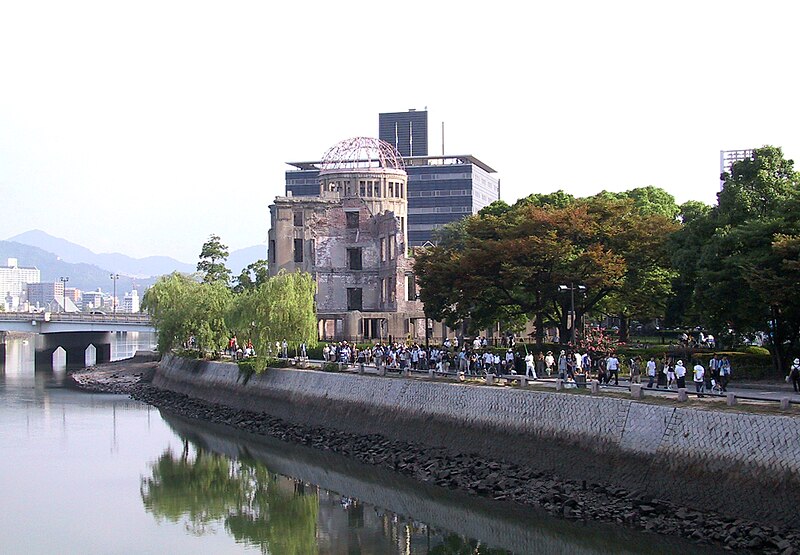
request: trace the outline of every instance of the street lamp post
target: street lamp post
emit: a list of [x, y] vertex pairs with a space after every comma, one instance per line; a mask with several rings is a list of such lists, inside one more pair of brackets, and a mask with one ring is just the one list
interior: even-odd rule
[[574, 295], [575, 291], [584, 292], [586, 291], [586, 287], [582, 285], [576, 285], [571, 281], [569, 286], [565, 285], [558, 285], [559, 292], [570, 292], [571, 306], [571, 314], [572, 318], [571, 323], [571, 341], [574, 348], [576, 344], [575, 299]]
[[66, 313], [66, 285], [69, 280], [69, 277], [63, 277], [63, 276], [58, 279], [62, 282], [62, 304], [63, 302], [62, 311]]
[[110, 278], [113, 282], [113, 287], [112, 308], [112, 312], [115, 317], [116, 314], [116, 285], [117, 281], [120, 277], [119, 274], [110, 274]]

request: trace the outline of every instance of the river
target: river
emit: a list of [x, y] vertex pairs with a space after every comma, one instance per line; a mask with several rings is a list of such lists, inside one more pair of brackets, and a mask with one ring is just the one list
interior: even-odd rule
[[[34, 368], [33, 341], [21, 336], [6, 338], [6, 358], [0, 386], [0, 553], [270, 553], [275, 555], [350, 554], [659, 553], [712, 552], [684, 542], [627, 530], [607, 524], [578, 523], [555, 519], [531, 509], [522, 509], [422, 484], [392, 473], [308, 448], [289, 445], [215, 426], [161, 414], [157, 409], [122, 396], [84, 393], [63, 387], [66, 372], [58, 360], [53, 368]], [[112, 346], [112, 359], [124, 358], [154, 342], [151, 334], [116, 334]]]

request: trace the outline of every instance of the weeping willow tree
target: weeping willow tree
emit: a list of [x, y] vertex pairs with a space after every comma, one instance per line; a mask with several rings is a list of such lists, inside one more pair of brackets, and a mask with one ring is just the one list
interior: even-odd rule
[[175, 272], [167, 276], [163, 276], [145, 293], [141, 307], [147, 311], [158, 333], [158, 349], [163, 353], [186, 342], [190, 337], [194, 337], [198, 348], [218, 349], [224, 344], [227, 334], [225, 316], [228, 312], [233, 296], [231, 291], [221, 282], [201, 283], [189, 276]]
[[310, 274], [302, 272], [288, 273], [282, 270], [275, 276], [268, 279], [256, 287], [244, 291], [235, 297], [227, 321], [231, 328], [252, 340], [257, 353], [267, 353], [271, 345], [285, 340], [293, 350], [303, 342], [310, 346], [317, 345], [317, 324], [314, 297], [316, 290], [315, 282]]

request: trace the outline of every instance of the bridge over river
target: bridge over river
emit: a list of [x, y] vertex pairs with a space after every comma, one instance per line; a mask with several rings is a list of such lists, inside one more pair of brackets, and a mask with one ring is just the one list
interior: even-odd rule
[[111, 314], [65, 313], [0, 313], [0, 336], [3, 340], [0, 344], [0, 360], [5, 360], [5, 334], [10, 333], [36, 334], [36, 365], [51, 363], [54, 352], [60, 347], [65, 351], [67, 368], [83, 367], [88, 347], [93, 346], [96, 352], [96, 363], [110, 362], [111, 354], [111, 337], [113, 333], [132, 332], [153, 332], [154, 328], [148, 315], [123, 313]]

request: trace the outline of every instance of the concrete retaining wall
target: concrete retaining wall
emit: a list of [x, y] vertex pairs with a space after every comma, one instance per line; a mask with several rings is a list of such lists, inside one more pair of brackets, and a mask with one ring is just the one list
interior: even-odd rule
[[639, 490], [683, 505], [766, 522], [800, 523], [796, 505], [800, 495], [800, 423], [797, 418], [670, 407], [619, 399], [440, 382], [275, 368], [246, 380], [235, 364], [195, 361], [166, 356], [154, 380], [154, 385], [209, 401], [268, 414], [302, 424], [329, 427], [362, 434], [378, 433], [393, 438], [445, 448], [453, 452], [476, 452], [487, 457], [522, 464], [570, 478]]

